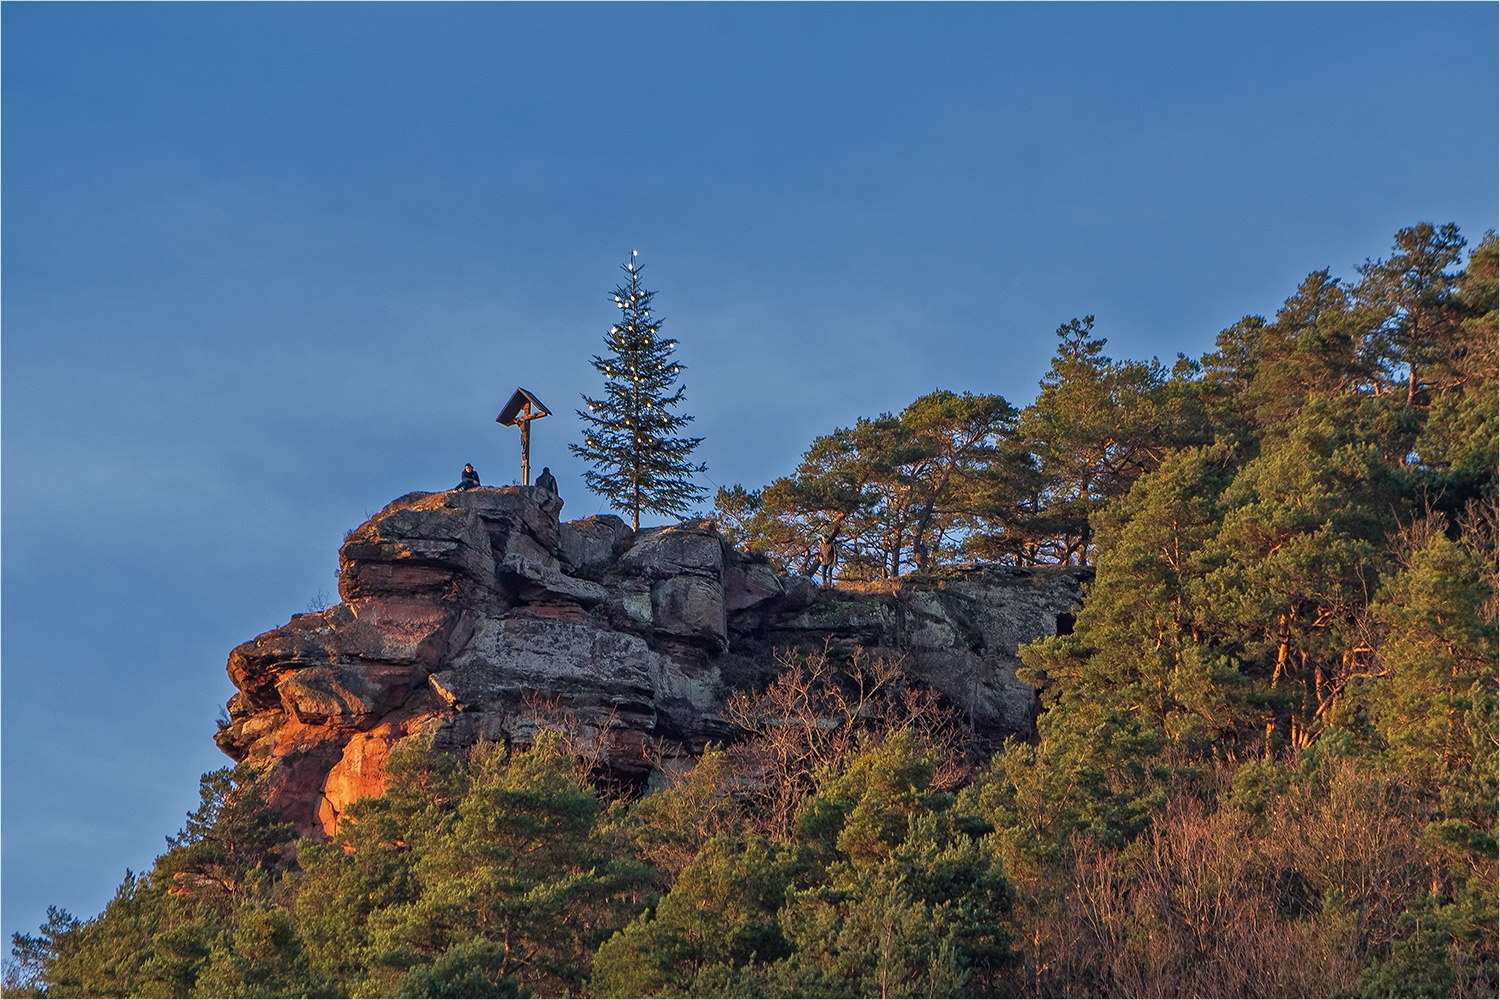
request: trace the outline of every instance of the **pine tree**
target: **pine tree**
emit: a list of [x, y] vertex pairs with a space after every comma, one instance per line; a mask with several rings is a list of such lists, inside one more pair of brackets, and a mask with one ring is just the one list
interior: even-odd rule
[[681, 513], [704, 495], [690, 477], [707, 467], [687, 460], [702, 439], [671, 436], [694, 418], [672, 412], [683, 399], [684, 387], [675, 384], [683, 366], [670, 359], [677, 341], [658, 337], [662, 321], [652, 319], [650, 306], [653, 293], [640, 285], [640, 266], [633, 251], [629, 262], [621, 266], [628, 276], [627, 284], [617, 287], [612, 297], [623, 318], [605, 337], [611, 357], [593, 356], [592, 364], [606, 379], [604, 399], [583, 396], [589, 412], [577, 411], [586, 422], [583, 445], [569, 445], [573, 452], [595, 467], [584, 475], [589, 488], [632, 513], [633, 528], [639, 529], [642, 510], [668, 515]]

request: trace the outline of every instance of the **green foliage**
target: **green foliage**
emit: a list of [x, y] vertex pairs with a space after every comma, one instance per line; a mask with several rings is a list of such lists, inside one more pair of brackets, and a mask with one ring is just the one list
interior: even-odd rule
[[731, 525], [736, 543], [765, 554], [788, 571], [812, 574], [824, 539], [835, 542], [842, 538], [861, 551], [879, 543], [880, 508], [887, 489], [895, 482], [894, 455], [902, 439], [898, 422], [887, 414], [875, 420], [861, 419], [853, 428], [839, 429], [814, 441], [791, 476], [779, 478], [764, 489], [747, 493], [741, 486], [720, 490], [715, 507], [720, 525]]
[[956, 812], [952, 795], [932, 791], [930, 750], [909, 731], [898, 731], [854, 756], [843, 769], [823, 771], [819, 790], [803, 802], [795, 843], [773, 844], [754, 834], [710, 839], [657, 907], [601, 947], [590, 988], [605, 995], [954, 996], [972, 981], [992, 986], [1013, 961], [1005, 920], [1013, 900], [998, 854], [977, 817]]
[[[1214, 389], [1231, 391], [1232, 397], [1215, 401], [1220, 405], [1251, 418], [1235, 429], [1272, 428], [1294, 417], [1300, 407], [1314, 399], [1325, 399], [1345, 392], [1369, 390], [1376, 385], [1379, 366], [1376, 329], [1379, 313], [1360, 305], [1348, 288], [1325, 269], [1311, 273], [1269, 324], [1258, 318], [1250, 318], [1220, 336], [1220, 352], [1204, 362], [1225, 381], [1213, 380]], [[1236, 371], [1224, 371], [1231, 360]]]
[[982, 504], [1000, 514], [1015, 464], [1026, 459], [1006, 444], [1014, 439], [1017, 413], [1001, 396], [937, 391], [914, 400], [898, 417], [886, 413], [816, 439], [794, 473], [754, 492], [739, 486], [719, 491], [717, 518], [731, 529], [736, 542], [765, 553], [790, 571], [810, 576], [821, 562], [826, 545], [838, 544], [843, 553], [843, 578], [898, 577], [904, 564], [928, 573], [939, 556], [956, 553], [970, 521]]
[[431, 806], [413, 818], [406, 831], [411, 853], [412, 896], [371, 913], [369, 922], [379, 961], [394, 969], [430, 964], [452, 947], [479, 939], [500, 943], [504, 958], [496, 968], [500, 978], [514, 978], [530, 990], [551, 994], [579, 989], [594, 951], [629, 915], [649, 874], [602, 824], [604, 808], [558, 740], [542, 737], [532, 750], [507, 756], [500, 748], [475, 749], [466, 766], [467, 787], [451, 807]]
[[208, 957], [208, 963], [195, 984], [195, 995], [215, 997], [302, 997], [326, 995], [329, 984], [310, 976], [295, 916], [285, 910], [260, 904], [248, 906], [234, 916], [233, 930], [218, 941]]
[[729, 757], [722, 749], [710, 747], [693, 766], [669, 786], [645, 797], [630, 809], [620, 832], [634, 843], [641, 857], [653, 866], [666, 882], [661, 888], [666, 889], [694, 859], [710, 840], [718, 836], [737, 837], [745, 825], [734, 797], [736, 779]]
[[890, 858], [893, 849], [905, 839], [909, 819], [931, 812], [935, 802], [942, 803], [948, 796], [927, 792], [932, 780], [933, 762], [910, 730], [897, 730], [878, 746], [867, 747], [838, 774], [825, 770], [819, 777], [819, 791], [803, 801], [797, 815], [796, 838], [815, 847], [823, 858], [846, 859], [858, 865], [874, 865]]
[[534, 995], [521, 987], [517, 978], [504, 974], [507, 958], [504, 946], [479, 938], [470, 942], [454, 945], [433, 962], [414, 966], [398, 981], [391, 995], [400, 998], [520, 998]]
[[1106, 341], [1092, 336], [1094, 316], [1073, 320], [1057, 329], [1060, 344], [1034, 403], [1025, 412], [1020, 431], [1040, 462], [1041, 475], [1054, 522], [1053, 535], [1044, 546], [1058, 562], [1087, 564], [1092, 538], [1090, 516], [1126, 493], [1140, 475], [1155, 468], [1170, 448], [1195, 442], [1203, 435], [1194, 412], [1193, 398], [1182, 382], [1158, 362], [1115, 361], [1102, 354]]
[[1454, 223], [1439, 227], [1427, 222], [1398, 231], [1391, 257], [1366, 263], [1360, 270], [1362, 279], [1358, 292], [1383, 318], [1379, 330], [1387, 374], [1398, 386], [1404, 373], [1406, 405], [1416, 405], [1420, 393], [1445, 386], [1452, 353], [1448, 348], [1454, 336], [1455, 317], [1451, 302], [1458, 277], [1447, 269], [1459, 261], [1464, 241]]
[[604, 996], [705, 995], [697, 989], [698, 978], [706, 974], [722, 978], [725, 970], [742, 970], [756, 962], [766, 963], [784, 957], [790, 950], [778, 918], [795, 870], [790, 853], [752, 834], [741, 840], [718, 836], [707, 842], [692, 863], [686, 867], [653, 914], [645, 914], [600, 947], [590, 989]]
[[591, 363], [605, 377], [605, 395], [599, 399], [583, 396], [589, 410], [576, 412], [586, 424], [582, 445], [569, 445], [572, 451], [594, 467], [584, 475], [589, 488], [632, 515], [633, 527], [639, 529], [642, 510], [668, 515], [686, 512], [703, 494], [690, 477], [707, 466], [690, 462], [689, 456], [703, 439], [673, 436], [694, 418], [673, 412], [682, 400], [685, 389], [676, 383], [683, 366], [670, 359], [677, 341], [658, 337], [662, 321], [651, 318], [651, 301], [654, 293], [640, 285], [640, 267], [633, 258], [623, 266], [629, 281], [616, 289], [612, 298], [622, 314], [620, 323], [611, 327], [605, 339], [610, 356], [594, 356]]
[[170, 881], [174, 887], [204, 901], [215, 901], [222, 908], [235, 898], [245, 876], [272, 868], [280, 859], [284, 846], [294, 838], [293, 827], [262, 802], [252, 772], [242, 766], [233, 770], [225, 769], [203, 776], [200, 787], [201, 807], [187, 817], [185, 828], [174, 838], [167, 838], [169, 851], [159, 859], [153, 875], [157, 881]]
[[1139, 479], [1130, 494], [1098, 517], [1099, 563], [1094, 596], [1071, 635], [1047, 639], [1021, 652], [1030, 669], [1021, 676], [1043, 687], [1045, 701], [1072, 713], [1072, 701], [1105, 699], [1132, 712], [1144, 732], [1206, 748], [1234, 741], [1250, 693], [1235, 660], [1214, 647], [1203, 633], [1204, 611], [1195, 588], [1216, 566], [1205, 552], [1221, 530], [1223, 518], [1221, 497], [1232, 472], [1233, 451], [1217, 446], [1189, 449], [1170, 455], [1158, 470]]
[[973, 977], [989, 988], [1010, 964], [1009, 933], [1004, 922], [1013, 898], [996, 843], [979, 817], [957, 809], [952, 795], [930, 791], [933, 762], [910, 732], [900, 730], [854, 759], [842, 774], [827, 777], [818, 793], [804, 803], [797, 831], [826, 872], [822, 879], [792, 895], [781, 919], [795, 952], [768, 971], [768, 983], [792, 986], [799, 995], [860, 996], [958, 996]]
[[972, 506], [973, 491], [989, 484], [991, 496], [1002, 459], [1010, 454], [1001, 450], [1000, 443], [1015, 436], [1018, 413], [999, 395], [980, 396], [937, 391], [916, 400], [901, 413], [900, 425], [908, 440], [895, 458], [903, 505], [908, 509], [913, 557], [918, 572], [928, 573], [933, 567], [934, 535], [941, 537], [951, 522], [951, 517]]
[[1479, 538], [1449, 539], [1435, 515], [1406, 533], [1411, 549], [1396, 554], [1405, 565], [1382, 589], [1372, 609], [1372, 618], [1387, 631], [1379, 649], [1379, 673], [1367, 683], [1375, 728], [1404, 766], [1432, 781], [1478, 767], [1493, 772], [1494, 747], [1485, 750], [1474, 729], [1476, 722], [1486, 734], [1494, 731], [1492, 713], [1486, 709], [1485, 678], [1492, 677], [1499, 652], [1494, 625], [1494, 562]]
[[1428, 903], [1425, 913], [1404, 914], [1401, 923], [1402, 937], [1393, 944], [1388, 957], [1372, 962], [1360, 978], [1353, 994], [1360, 997], [1447, 997], [1457, 977], [1449, 956], [1449, 941], [1453, 933], [1449, 922]]
[[1095, 704], [1082, 703], [1072, 712], [1050, 711], [1043, 716], [1037, 744], [1010, 744], [996, 756], [989, 771], [962, 793], [961, 803], [992, 825], [1014, 876], [1031, 878], [1066, 859], [1074, 834], [1085, 833], [1104, 846], [1123, 847], [1143, 830], [1165, 797], [1154, 758], [1164, 744], [1159, 735], [1143, 731], [1139, 718]]
[[[281, 867], [282, 849], [291, 838], [291, 827], [265, 806], [247, 770], [223, 770], [203, 776], [200, 788], [201, 803], [147, 876], [128, 875], [102, 914], [82, 924], [60, 911], [51, 911], [40, 936], [15, 936], [17, 954], [37, 972], [49, 995], [166, 997], [250, 995], [289, 996], [316, 987], [306, 982], [295, 959], [276, 959], [270, 939], [297, 951], [295, 941], [257, 934], [248, 915], [259, 912]], [[242, 940], [247, 958], [240, 976], [219, 974], [237, 944], [241, 920], [248, 920]]]

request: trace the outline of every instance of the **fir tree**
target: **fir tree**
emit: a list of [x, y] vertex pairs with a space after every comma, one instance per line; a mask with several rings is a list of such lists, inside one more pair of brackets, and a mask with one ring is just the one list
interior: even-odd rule
[[595, 467], [584, 475], [589, 488], [632, 514], [633, 527], [639, 529], [642, 510], [669, 515], [683, 512], [704, 494], [689, 477], [707, 467], [687, 460], [702, 439], [671, 436], [694, 418], [672, 412], [683, 399], [684, 387], [675, 384], [683, 366], [670, 359], [677, 341], [658, 337], [661, 321], [652, 319], [650, 306], [653, 293], [640, 285], [640, 268], [634, 251], [624, 266], [629, 281], [616, 289], [612, 298], [622, 313], [620, 324], [612, 326], [605, 339], [612, 356], [593, 356], [592, 365], [606, 377], [604, 398], [583, 397], [589, 412], [577, 411], [586, 422], [583, 445], [570, 445], [571, 450]]

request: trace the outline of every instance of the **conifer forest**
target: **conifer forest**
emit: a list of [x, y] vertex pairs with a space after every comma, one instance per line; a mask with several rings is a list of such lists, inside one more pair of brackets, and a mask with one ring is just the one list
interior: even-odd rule
[[[5, 994], [58, 997], [985, 996], [1494, 997], [1497, 993], [1497, 244], [1494, 232], [1469, 241], [1452, 225], [1414, 224], [1346, 281], [1316, 270], [1269, 316], [1238, 319], [1203, 358], [1120, 360], [1109, 356], [1107, 316], [1065, 321], [1033, 402], [942, 390], [818, 436], [776, 481], [721, 488], [710, 513], [724, 537], [783, 571], [866, 590], [972, 563], [1074, 566], [1093, 575], [1071, 629], [1024, 647], [1022, 678], [1040, 692], [1035, 734], [988, 753], [969, 743], [959, 712], [935, 698], [891, 698], [873, 712], [849, 695], [900, 674], [899, 660], [785, 653], [774, 680], [733, 693], [728, 714], [743, 733], [641, 793], [600, 780], [596, 749], [565, 725], [524, 745], [481, 744], [463, 756], [412, 750], [392, 755], [386, 794], [354, 805], [331, 842], [298, 841], [243, 769], [205, 775], [198, 808], [148, 872], [129, 873], [101, 914], [84, 919], [54, 908], [45, 926], [14, 938]], [[693, 499], [689, 439], [661, 420], [660, 498], [643, 500], [639, 479], [598, 479], [627, 510], [677, 510]], [[648, 389], [665, 406], [683, 397], [640, 292], [639, 340], [666, 374]], [[623, 448], [610, 395], [580, 453], [606, 464]]]

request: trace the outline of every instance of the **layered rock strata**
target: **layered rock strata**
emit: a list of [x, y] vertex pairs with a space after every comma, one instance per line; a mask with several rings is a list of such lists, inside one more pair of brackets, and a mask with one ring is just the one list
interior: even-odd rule
[[636, 531], [610, 514], [560, 524], [561, 500], [534, 486], [407, 494], [349, 534], [340, 554], [340, 605], [292, 621], [233, 650], [227, 670], [238, 690], [216, 742], [234, 760], [247, 762], [264, 776], [271, 797], [303, 835], [327, 836], [351, 802], [383, 790], [389, 752], [402, 744], [457, 751], [482, 739], [527, 741], [541, 717], [562, 715], [610, 730], [608, 765], [624, 777], [644, 778], [652, 765], [648, 747], [664, 739], [692, 754], [709, 741], [736, 737], [719, 712], [733, 689], [760, 686], [776, 674], [775, 650], [871, 647], [906, 657], [908, 675], [930, 684], [965, 715], [981, 740], [1030, 734], [1036, 692], [1016, 680], [1017, 647], [1069, 623], [1083, 593], [1076, 572], [975, 566], [918, 583], [905, 581], [876, 594], [821, 590], [731, 549], [707, 521]]

